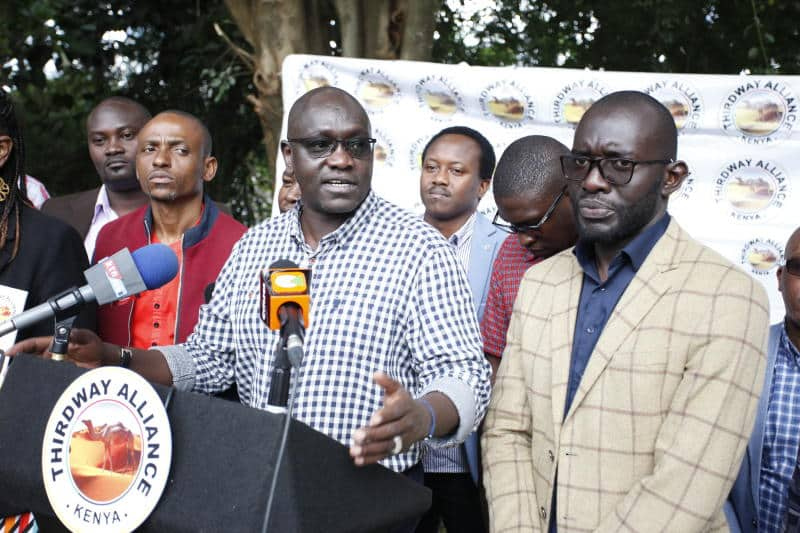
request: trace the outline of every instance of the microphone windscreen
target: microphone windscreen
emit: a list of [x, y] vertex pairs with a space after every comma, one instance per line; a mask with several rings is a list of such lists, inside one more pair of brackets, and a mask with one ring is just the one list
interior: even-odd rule
[[271, 264], [268, 269], [287, 269], [298, 268], [297, 264], [290, 260], [284, 259], [279, 259]]
[[157, 243], [148, 245], [138, 249], [132, 253], [132, 257], [141, 276], [148, 290], [152, 290], [160, 287], [172, 280], [176, 275], [178, 271], [178, 260], [176, 255], [169, 246], [161, 243]]

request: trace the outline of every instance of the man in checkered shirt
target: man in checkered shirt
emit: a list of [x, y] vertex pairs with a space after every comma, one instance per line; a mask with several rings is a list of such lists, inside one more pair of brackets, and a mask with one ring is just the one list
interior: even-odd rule
[[[371, 190], [373, 140], [368, 115], [354, 98], [340, 89], [325, 87], [308, 92], [293, 105], [288, 119], [288, 140], [281, 144], [287, 168], [299, 182], [303, 198], [293, 210], [255, 226], [238, 242], [218, 278], [211, 303], [201, 308], [198, 324], [185, 344], [133, 351], [129, 367], [150, 380], [183, 389], [209, 393], [221, 391], [236, 382], [242, 403], [263, 409], [267, 404], [272, 358], [279, 334], [266, 328], [259, 318], [259, 271], [281, 258], [312, 267], [310, 326], [305, 337], [305, 355], [299, 380], [295, 382], [295, 417], [350, 447], [350, 452], [357, 466], [379, 462], [396, 471], [419, 471], [419, 441], [427, 438], [431, 445], [456, 445], [479, 425], [490, 397], [489, 366], [482, 355], [480, 334], [467, 281], [449, 244], [433, 229], [416, 216], [377, 197]], [[89, 332], [82, 331], [72, 337], [70, 359], [85, 366], [120, 365], [121, 348], [103, 343]], [[13, 352], [44, 352], [50, 344], [48, 338], [18, 345]]]

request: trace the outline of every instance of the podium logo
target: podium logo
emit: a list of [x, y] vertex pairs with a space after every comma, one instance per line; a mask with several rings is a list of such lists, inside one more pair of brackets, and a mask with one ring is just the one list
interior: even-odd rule
[[783, 249], [777, 242], [767, 239], [755, 239], [746, 243], [743, 248], [741, 254], [740, 263], [749, 271], [758, 276], [767, 276], [772, 272], [782, 260], [783, 256]]
[[433, 118], [440, 120], [447, 120], [457, 113], [463, 111], [463, 107], [462, 98], [453, 86], [444, 77], [430, 76], [421, 80], [416, 86], [416, 91], [418, 102], [421, 106], [430, 110]]
[[703, 101], [699, 93], [690, 85], [677, 80], [661, 80], [647, 87], [644, 92], [661, 102], [670, 112], [675, 122], [676, 127], [679, 131], [698, 128], [700, 123], [704, 109]]
[[165, 409], [157, 393], [143, 378], [126, 369], [109, 367], [90, 371], [77, 378], [63, 393], [52, 410], [45, 432], [42, 453], [42, 471], [48, 498], [58, 518], [72, 531], [133, 531], [148, 517], [158, 502], [168, 479], [172, 449], [171, 433]]
[[515, 128], [534, 118], [535, 110], [533, 102], [525, 91], [513, 81], [500, 81], [489, 86], [480, 93], [480, 104], [485, 116], [496, 120], [505, 127]]
[[382, 110], [397, 100], [399, 93], [397, 85], [386, 75], [382, 71], [375, 69], [368, 69], [360, 72], [356, 93], [358, 97], [364, 104], [367, 110], [375, 112]]
[[788, 136], [791, 132], [797, 119], [797, 101], [791, 89], [785, 84], [775, 81], [753, 80], [738, 87], [726, 96], [721, 111], [721, 125], [724, 131], [749, 144], [763, 144], [772, 143]]
[[730, 217], [738, 221], [754, 221], [763, 220], [770, 217], [783, 206], [789, 193], [789, 182], [788, 177], [783, 170], [771, 161], [762, 159], [743, 159], [729, 162], [719, 173], [715, 181], [714, 194], [716, 202], [727, 212]]
[[552, 104], [553, 120], [557, 123], [565, 123], [575, 127], [583, 115], [589, 108], [596, 101], [607, 93], [607, 89], [597, 81], [591, 81], [582, 80], [568, 84], [563, 87], [556, 96]]
[[386, 166], [391, 167], [394, 163], [394, 146], [389, 137], [380, 129], [375, 129], [372, 135], [376, 138], [376, 142], [374, 152], [374, 163], [380, 167]]

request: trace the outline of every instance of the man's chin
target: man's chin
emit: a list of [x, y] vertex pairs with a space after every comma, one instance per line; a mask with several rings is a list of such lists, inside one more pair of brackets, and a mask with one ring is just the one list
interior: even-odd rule
[[138, 180], [135, 176], [131, 178], [105, 178], [103, 182], [107, 189], [111, 191], [120, 193], [136, 191], [142, 189]]

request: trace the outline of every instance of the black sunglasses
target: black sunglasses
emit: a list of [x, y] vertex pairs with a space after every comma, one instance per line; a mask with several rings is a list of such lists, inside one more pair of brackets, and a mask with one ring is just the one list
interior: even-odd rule
[[564, 197], [566, 190], [565, 186], [555, 198], [544, 214], [538, 222], [534, 224], [509, 224], [498, 221], [499, 215], [499, 210], [495, 215], [492, 222], [494, 226], [510, 234], [527, 233], [540, 230], [550, 217], [556, 208], [559, 202]]
[[609, 183], [619, 185], [624, 185], [630, 182], [632, 178], [637, 165], [656, 164], [668, 165], [675, 162], [671, 159], [655, 160], [636, 160], [625, 158], [598, 158], [580, 155], [560, 155], [562, 173], [566, 180], [581, 182], [589, 175], [593, 166], [597, 166], [602, 177]]
[[353, 158], [360, 159], [367, 159], [372, 153], [374, 145], [377, 139], [365, 137], [356, 137], [345, 139], [337, 139], [326, 137], [310, 137], [308, 138], [288, 138], [287, 142], [301, 144], [311, 157], [316, 158], [322, 158], [327, 157], [333, 153], [341, 143], [344, 148]]

